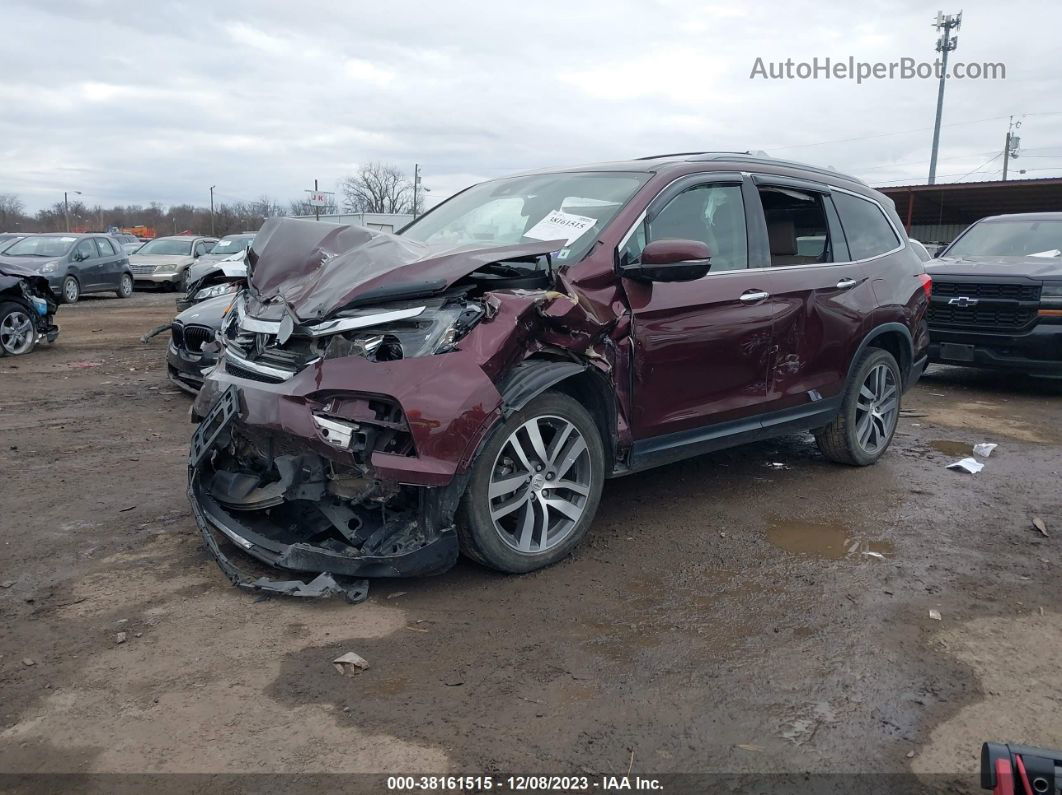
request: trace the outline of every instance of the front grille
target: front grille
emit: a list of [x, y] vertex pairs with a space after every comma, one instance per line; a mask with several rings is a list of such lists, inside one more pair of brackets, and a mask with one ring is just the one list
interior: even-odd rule
[[171, 323], [171, 336], [174, 346], [178, 349], [184, 349], [184, 334], [183, 325], [178, 322]]
[[130, 267], [134, 275], [145, 275], [154, 273], [155, 266], [146, 264], [132, 264]]
[[933, 296], [948, 297], [957, 297], [962, 296], [979, 299], [999, 299], [1021, 301], [1039, 301], [1041, 289], [1039, 285], [1007, 283], [977, 283], [942, 281], [933, 280], [932, 292]]
[[204, 345], [214, 341], [214, 330], [208, 327], [197, 325], [189, 325], [184, 328], [184, 338], [187, 349], [192, 352], [201, 352]]
[[[943, 304], [932, 304], [929, 310], [928, 321], [931, 328], [940, 327], [992, 330], [1010, 330], [1023, 328], [1037, 316], [1037, 308], [1023, 308], [1016, 305], [992, 305], [960, 307]], [[938, 294], [934, 284], [934, 295]]]

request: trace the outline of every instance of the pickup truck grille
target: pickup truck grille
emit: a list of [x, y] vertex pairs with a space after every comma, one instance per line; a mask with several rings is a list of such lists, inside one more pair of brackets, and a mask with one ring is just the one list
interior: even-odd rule
[[979, 283], [935, 281], [932, 290], [934, 297], [954, 297], [965, 296], [969, 298], [986, 299], [1000, 299], [1020, 301], [1039, 301], [1041, 289], [1039, 285], [1003, 283]]
[[927, 318], [930, 329], [961, 331], [1006, 332], [1024, 329], [1036, 320], [1041, 289], [1040, 285], [1023, 283], [952, 281], [934, 277], [931, 302]]

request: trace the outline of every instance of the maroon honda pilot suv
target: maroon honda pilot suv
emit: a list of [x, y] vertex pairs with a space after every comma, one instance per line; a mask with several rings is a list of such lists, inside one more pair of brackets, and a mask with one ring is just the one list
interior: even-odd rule
[[[356, 599], [365, 594], [363, 577], [433, 574], [451, 567], [460, 553], [505, 572], [525, 572], [559, 561], [577, 545], [592, 523], [605, 480], [752, 440], [810, 429], [826, 459], [850, 465], [873, 464], [886, 450], [895, 431], [903, 394], [925, 366], [930, 280], [908, 243], [890, 201], [858, 180], [825, 170], [748, 154], [692, 153], [528, 174], [480, 183], [452, 197], [396, 234], [286, 218], [266, 221], [248, 254], [249, 286], [235, 300], [221, 325], [221, 362], [208, 377], [192, 412], [200, 421], [189, 452], [189, 495], [207, 546], [236, 585], [308, 596], [343, 590]], [[283, 570], [317, 575], [309, 582], [252, 577], [229, 557], [234, 551]]]

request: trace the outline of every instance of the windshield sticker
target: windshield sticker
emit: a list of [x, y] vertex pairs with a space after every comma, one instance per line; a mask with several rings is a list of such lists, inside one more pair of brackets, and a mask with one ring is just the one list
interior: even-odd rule
[[554, 210], [548, 214], [530, 229], [524, 233], [524, 237], [542, 241], [565, 240], [569, 246], [596, 223], [596, 219], [567, 213], [561, 210]]
[[1029, 256], [1035, 257], [1039, 257], [1050, 258], [1059, 257], [1062, 253], [1059, 249], [1054, 249], [1046, 251], [1030, 254]]
[[570, 248], [564, 247], [556, 255], [557, 260], [564, 260], [569, 256], [570, 252]]

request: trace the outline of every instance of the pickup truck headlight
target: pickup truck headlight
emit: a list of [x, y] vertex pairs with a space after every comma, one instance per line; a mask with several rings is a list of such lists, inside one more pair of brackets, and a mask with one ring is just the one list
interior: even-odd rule
[[1062, 282], [1047, 282], [1043, 284], [1041, 292], [1041, 304], [1052, 306], [1062, 306]]
[[154, 273], [159, 274], [176, 273], [178, 269], [178, 266], [174, 264], [164, 264], [155, 266]]
[[203, 288], [195, 293], [192, 300], [199, 301], [231, 293], [236, 293], [239, 289], [239, 285], [235, 282], [228, 282]]

